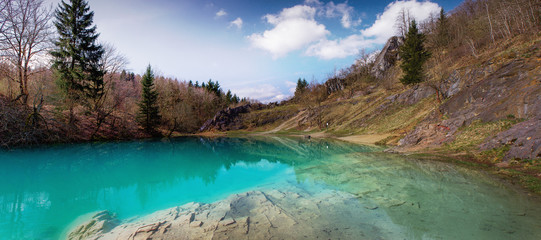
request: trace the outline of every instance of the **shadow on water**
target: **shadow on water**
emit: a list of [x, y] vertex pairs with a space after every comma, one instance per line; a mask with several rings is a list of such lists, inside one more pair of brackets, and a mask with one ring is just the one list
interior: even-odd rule
[[107, 209], [127, 218], [193, 201], [215, 201], [228, 195], [287, 180], [299, 183], [314, 182], [352, 194], [368, 209], [382, 211], [395, 223], [404, 229], [403, 235], [408, 239], [443, 238], [514, 238], [519, 235], [528, 239], [541, 233], [541, 205], [495, 182], [482, 174], [443, 163], [420, 161], [381, 152], [376, 148], [323, 139], [313, 140], [275, 137], [217, 138], [184, 137], [166, 141], [150, 141], [111, 143], [95, 143], [21, 149], [0, 153], [0, 235], [13, 239], [36, 238], [55, 238], [65, 226], [79, 216], [94, 211]]

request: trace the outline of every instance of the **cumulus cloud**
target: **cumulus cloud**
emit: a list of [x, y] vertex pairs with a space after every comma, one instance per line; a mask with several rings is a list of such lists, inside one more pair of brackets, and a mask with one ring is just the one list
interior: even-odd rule
[[273, 58], [277, 58], [285, 56], [289, 52], [301, 49], [309, 44], [325, 38], [330, 33], [325, 26], [319, 23], [314, 19], [316, 12], [316, 8], [305, 5], [297, 5], [293, 7], [284, 9], [277, 15], [269, 14], [263, 17], [269, 24], [274, 25], [272, 29], [264, 31], [262, 34], [258, 33], [248, 36], [248, 39], [254, 47], [262, 49], [272, 54]]
[[437, 12], [441, 9], [438, 4], [430, 2], [419, 2], [415, 0], [397, 1], [391, 3], [387, 6], [382, 14], [378, 15], [376, 20], [373, 25], [363, 30], [358, 34], [351, 35], [343, 39], [331, 40], [323, 39], [307, 48], [305, 54], [309, 56], [316, 56], [322, 59], [327, 59], [342, 58], [358, 54], [360, 49], [367, 48], [380, 44], [384, 44], [389, 38], [395, 35], [395, 23], [397, 18], [402, 10], [409, 12], [410, 16], [420, 22], [426, 20], [432, 12]]
[[233, 21], [230, 22], [230, 27], [237, 27], [237, 29], [241, 29], [243, 25], [243, 20], [239, 17]]
[[309, 56], [315, 56], [326, 60], [338, 58], [343, 58], [354, 55], [357, 55], [362, 48], [368, 48], [374, 45], [377, 42], [373, 39], [367, 39], [360, 35], [351, 35], [345, 39], [331, 40], [322, 40], [315, 44], [308, 47], [305, 54]]
[[308, 5], [322, 5], [323, 3], [318, 0], [305, 0], [305, 4]]
[[295, 92], [297, 83], [290, 81], [285, 81], [285, 85], [286, 85], [288, 89], [290, 94], [294, 94]]
[[352, 21], [352, 15], [354, 11], [354, 8], [350, 6], [345, 2], [340, 4], [336, 4], [332, 1], [326, 4], [324, 11], [325, 15], [326, 16], [330, 18], [337, 17], [341, 17], [341, 23], [344, 28], [351, 28], [352, 26], [356, 26], [360, 24], [361, 23], [360, 19], [356, 21]]
[[377, 39], [379, 43], [384, 43], [390, 37], [394, 36], [395, 32], [394, 28], [396, 20], [402, 10], [409, 12], [410, 16], [418, 22], [426, 20], [430, 15], [432, 13], [440, 11], [440, 5], [428, 1], [420, 2], [416, 0], [410, 0], [408, 1], [397, 1], [390, 4], [386, 7], [384, 12], [378, 16], [374, 24], [370, 27], [361, 31], [361, 34], [366, 37], [371, 37]]
[[259, 86], [253, 87], [244, 88], [233, 91], [238, 95], [243, 97], [247, 97], [253, 99], [257, 99], [264, 103], [280, 101], [284, 100], [289, 96], [284, 94], [276, 87], [270, 84], [264, 84]]
[[220, 9], [217, 13], [216, 11], [215, 17], [218, 18], [222, 17], [227, 15], [227, 13], [224, 9]]
[[316, 7], [318, 11], [318, 16], [323, 16], [329, 18], [335, 18], [339, 17], [341, 19], [341, 23], [344, 28], [350, 28], [354, 26], [358, 26], [361, 22], [362, 19], [352, 20], [354, 13], [354, 8], [351, 6], [349, 6], [347, 0], [343, 3], [335, 4], [332, 0], [326, 4], [318, 0], [305, 0], [304, 4], [307, 5]]
[[272, 54], [275, 59], [283, 56], [292, 51], [303, 49], [306, 56], [314, 56], [324, 59], [342, 58], [358, 54], [361, 48], [369, 48], [379, 44], [383, 44], [395, 34], [395, 23], [397, 18], [402, 10], [409, 12], [410, 16], [420, 22], [426, 20], [434, 12], [439, 12], [440, 8], [438, 4], [427, 1], [408, 0], [395, 1], [386, 6], [383, 13], [379, 14], [375, 22], [371, 26], [345, 38], [329, 40], [330, 33], [323, 24], [318, 23], [315, 19], [316, 15], [320, 17], [335, 18], [339, 17], [343, 28], [351, 28], [360, 25], [361, 20], [353, 20], [354, 10], [347, 2], [336, 4], [332, 1], [325, 4], [318, 0], [305, 0], [303, 5], [297, 5], [293, 7], [283, 9], [278, 15], [269, 14], [263, 17], [273, 28], [262, 33], [253, 34], [247, 37], [253, 47], [262, 49]]

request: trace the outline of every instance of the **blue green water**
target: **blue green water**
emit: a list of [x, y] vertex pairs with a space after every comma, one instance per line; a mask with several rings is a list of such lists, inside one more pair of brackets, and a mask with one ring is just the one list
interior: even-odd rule
[[177, 138], [171, 141], [151, 141], [108, 143], [95, 143], [24, 148], [0, 152], [0, 239], [59, 239], [78, 217], [101, 210], [108, 210], [117, 214], [120, 219], [127, 219], [191, 202], [215, 202], [232, 194], [258, 189], [275, 188], [291, 184], [305, 187], [314, 186], [342, 191], [357, 197], [359, 202], [367, 206], [377, 206], [389, 223], [401, 229], [400, 235], [407, 239], [537, 239], [541, 236], [541, 203], [481, 173], [442, 163], [416, 160], [397, 155], [382, 153], [381, 149], [328, 140], [311, 140], [284, 138], [209, 138]]

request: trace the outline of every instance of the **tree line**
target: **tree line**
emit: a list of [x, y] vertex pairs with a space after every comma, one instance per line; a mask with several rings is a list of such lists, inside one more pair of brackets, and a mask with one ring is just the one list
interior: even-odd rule
[[[39, 131], [43, 133], [71, 136], [81, 139], [106, 138], [128, 138], [143, 135], [152, 135], [165, 133], [170, 135], [174, 132], [194, 132], [205, 121], [222, 108], [240, 103], [249, 99], [241, 99], [230, 91], [224, 92], [218, 82], [210, 80], [202, 84], [177, 80], [154, 75], [150, 65], [143, 76], [127, 71], [128, 59], [118, 52], [114, 46], [100, 41], [97, 27], [93, 22], [94, 12], [90, 9], [88, 1], [80, 0], [64, 0], [55, 8], [46, 5], [43, 0], [0, 0], [0, 98], [3, 114], [0, 115], [0, 135], [14, 135], [14, 128], [32, 141], [40, 141], [31, 134]], [[9, 127], [5, 119], [20, 120], [19, 127]]]

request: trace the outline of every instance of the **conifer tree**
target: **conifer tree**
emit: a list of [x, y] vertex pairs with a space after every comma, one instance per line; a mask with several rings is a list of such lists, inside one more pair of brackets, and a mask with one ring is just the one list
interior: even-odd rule
[[150, 64], [146, 70], [145, 74], [143, 75], [141, 83], [142, 85], [142, 92], [141, 101], [139, 104], [139, 113], [137, 119], [140, 125], [144, 128], [147, 133], [154, 133], [155, 127], [160, 123], [160, 119], [159, 110], [157, 104], [158, 93], [157, 92], [154, 85], [154, 74], [152, 70]]
[[73, 100], [94, 100], [94, 103], [104, 95], [104, 82], [103, 77], [105, 73], [102, 69], [100, 61], [104, 53], [103, 47], [96, 42], [99, 35], [96, 31], [96, 26], [93, 26], [93, 18], [94, 14], [90, 9], [87, 2], [83, 0], [70, 0], [66, 2], [63, 0], [59, 5], [55, 12], [55, 20], [54, 24], [58, 33], [58, 39], [54, 42], [55, 48], [51, 53], [54, 59], [53, 68], [57, 75], [57, 83], [66, 94], [68, 99]]
[[450, 34], [449, 23], [446, 15], [443, 9], [443, 7], [440, 12], [440, 15], [437, 21], [436, 31], [437, 37], [437, 45], [440, 47], [445, 47], [449, 44], [450, 38]]
[[236, 104], [240, 102], [240, 99], [235, 93], [232, 98], [233, 102]]
[[233, 102], [234, 102], [233, 96], [230, 90], [228, 90], [225, 96], [226, 104], [228, 105], [232, 103]]
[[410, 25], [408, 32], [405, 37], [404, 44], [400, 48], [399, 54], [402, 60], [401, 66], [400, 66], [404, 73], [404, 76], [399, 80], [405, 85], [414, 84], [419, 83], [423, 81], [423, 66], [430, 56], [430, 53], [424, 49], [424, 44], [425, 38], [424, 34], [420, 33], [417, 27], [415, 20], [413, 20]]
[[308, 82], [304, 79], [299, 78], [297, 82], [296, 89], [294, 94], [296, 95], [294, 96], [299, 96], [304, 93], [308, 85]]

